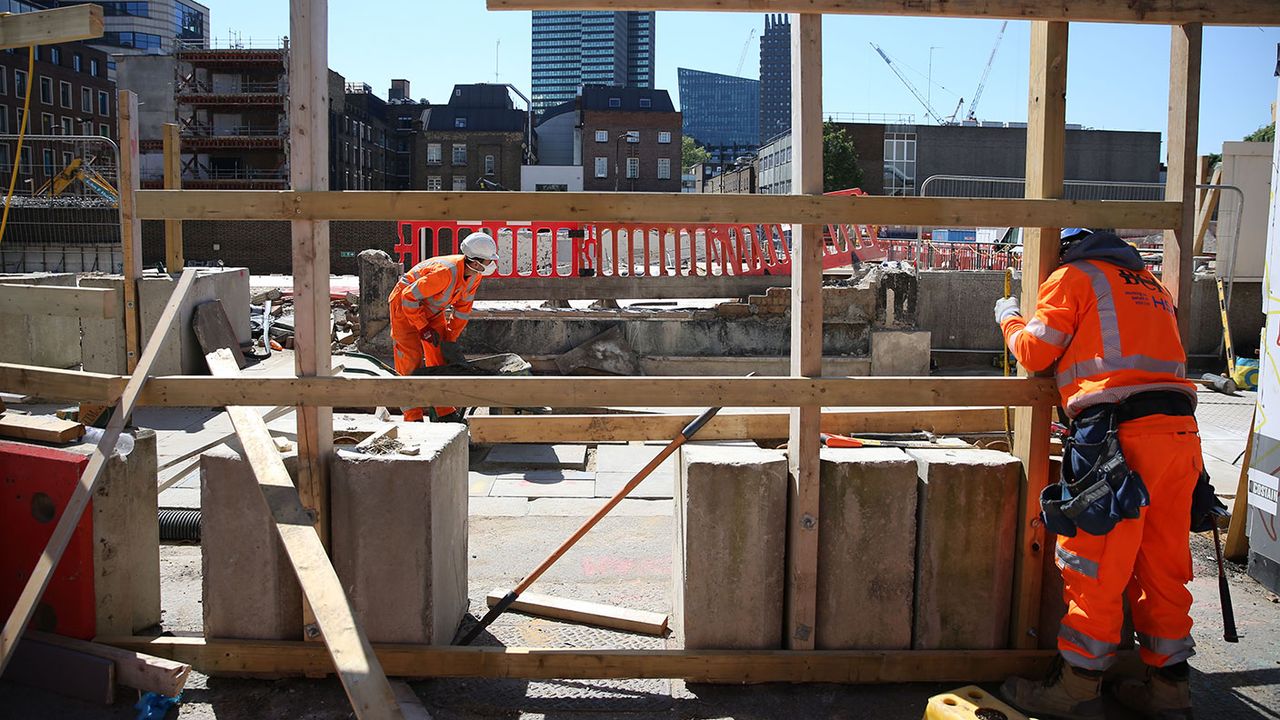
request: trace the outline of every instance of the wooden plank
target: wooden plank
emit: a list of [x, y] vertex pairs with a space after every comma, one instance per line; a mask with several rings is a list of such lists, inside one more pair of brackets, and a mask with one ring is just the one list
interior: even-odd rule
[[1182, 203], [1181, 218], [1177, 228], [1169, 229], [1164, 233], [1162, 281], [1169, 291], [1178, 310], [1178, 327], [1185, 344], [1190, 335], [1192, 285], [1194, 277], [1193, 267], [1195, 223], [1195, 174], [1198, 161], [1197, 147], [1199, 127], [1202, 39], [1203, 31], [1200, 24], [1173, 26], [1171, 30], [1171, 75], [1169, 93], [1168, 154], [1165, 197]]
[[[819, 520], [820, 421], [821, 405], [816, 403], [791, 407], [788, 432], [788, 513], [784, 613], [784, 647], [793, 650], [813, 650], [815, 641]], [[822, 16], [805, 14], [791, 17], [791, 77], [792, 99], [793, 189], [800, 195], [821, 196], [823, 191], [822, 62]], [[823, 311], [822, 284], [823, 227], [811, 224], [792, 225], [792, 275], [790, 345], [790, 375], [794, 378], [816, 377], [822, 374]]]
[[84, 435], [84, 427], [81, 423], [60, 419], [54, 416], [32, 415], [20, 415], [9, 413], [0, 417], [0, 437], [4, 437], [60, 444], [66, 444], [78, 439]]
[[1179, 203], [1149, 201], [988, 199], [865, 196], [835, 197], [784, 195], [650, 193], [557, 193], [385, 191], [286, 191], [146, 190], [138, 193], [138, 212], [143, 219], [272, 220], [385, 220], [389, 218], [433, 220], [479, 217], [489, 220], [683, 223], [890, 224], [951, 226], [1052, 226], [1173, 228], [1180, 222]]
[[[328, 191], [329, 113], [328, 54], [328, 0], [290, 0], [290, 148], [291, 188], [300, 191]], [[321, 219], [295, 217], [291, 227], [295, 325], [294, 348], [297, 377], [317, 377], [331, 374], [330, 244], [329, 223]], [[321, 545], [329, 547], [328, 459], [332, 452], [333, 424], [331, 407], [297, 406], [298, 491], [303, 504], [311, 514]], [[315, 639], [317, 621], [306, 597], [302, 611], [306, 638]]]
[[105, 659], [114, 663], [116, 683], [145, 692], [155, 692], [168, 697], [176, 697], [181, 693], [191, 670], [191, 665], [134, 651], [43, 632], [31, 631], [25, 635], [24, 643], [30, 640]]
[[127, 379], [119, 376], [14, 364], [0, 363], [0, 387], [7, 391], [20, 391], [19, 397], [25, 398], [24, 403], [36, 400], [61, 401], [79, 401], [102, 403], [113, 403], [120, 397]]
[[115, 700], [116, 667], [111, 660], [39, 641], [29, 637], [24, 637], [13, 654], [13, 662], [3, 674], [4, 679], [87, 702], [109, 705]]
[[1231, 516], [1224, 545], [1224, 557], [1235, 562], [1241, 562], [1247, 559], [1249, 544], [1246, 519], [1249, 511], [1248, 498], [1248, 473], [1251, 464], [1256, 423], [1256, 409], [1250, 426], [1242, 459], [1237, 488], [1232, 504]]
[[[1196, 215], [1193, 256], [1197, 256], [1203, 253], [1205, 239], [1210, 222], [1220, 200], [1221, 191], [1218, 187], [1205, 190], [1197, 190], [1204, 195], [1199, 204]], [[1219, 184], [1221, 180], [1222, 167], [1220, 163], [1214, 170], [1211, 177], [1206, 184], [1213, 185]]]
[[[357, 624], [353, 611], [318, 533], [311, 511], [305, 507], [262, 417], [250, 407], [226, 407], [241, 443], [244, 453], [257, 479], [266, 508], [274, 522], [278, 535], [298, 578], [299, 584], [314, 613], [316, 625], [358, 718], [402, 718], [384, 673], [366, 637]], [[241, 377], [230, 351], [224, 349], [205, 355], [211, 372], [218, 376], [235, 380]]]
[[[1040, 492], [1049, 482], [1049, 470], [1051, 405], [1017, 408], [1014, 419], [1014, 453], [1024, 464], [1024, 481], [1020, 493], [1018, 530], [1014, 572], [1014, 590], [1010, 630], [1011, 647], [1025, 649], [1034, 648], [1039, 643], [1035, 634], [1039, 622], [1045, 543], [1044, 529], [1038, 521]], [[1065, 101], [1067, 86], [1068, 25], [1064, 23], [1036, 22], [1032, 24], [1027, 150], [1026, 193], [1030, 198], [1061, 197], [1064, 190], [1065, 160]], [[1023, 317], [1032, 318], [1040, 285], [1058, 265], [1059, 230], [1055, 227], [1035, 227], [1025, 231], [1021, 296]], [[1026, 370], [1019, 366], [1019, 375], [1026, 376]]]
[[[1228, 25], [1280, 25], [1280, 3], [1275, 0], [1167, 0], [1163, 2], [1116, 2], [1112, 0], [1065, 0], [1049, 3], [1038, 0], [949, 0], [942, 2], [911, 0], [613, 0], [606, 5], [612, 11], [636, 10], [647, 11], [720, 11], [729, 12], [838, 14], [1094, 22], [1169, 24], [1192, 22]], [[488, 10], [594, 10], [604, 6], [601, 0], [487, 0]]]
[[139, 158], [138, 101], [136, 93], [126, 90], [119, 90], [117, 107], [120, 160], [118, 189], [123, 261], [124, 321], [127, 371], [132, 373], [138, 364], [140, 327], [137, 284], [142, 275], [142, 224], [136, 206], [140, 183]]
[[206, 353], [222, 348], [227, 348], [233, 355], [239, 368], [244, 368], [246, 363], [244, 355], [240, 348], [234, 331], [221, 301], [216, 299], [197, 305], [193, 310], [192, 322], [194, 333], [202, 349]]
[[[378, 644], [374, 648], [383, 667], [393, 677], [470, 677], [536, 679], [677, 679], [730, 683], [789, 682], [823, 682], [869, 684], [897, 682], [998, 682], [1013, 674], [1036, 675], [1044, 673], [1057, 651], [944, 651], [618, 650], [545, 649], [514, 647], [464, 647]], [[189, 663], [200, 672], [218, 676], [244, 674], [301, 675], [334, 671], [332, 663], [321, 647], [300, 641], [264, 641], [166, 637], [152, 638], [103, 638], [99, 641]]]
[[703, 276], [681, 277], [610, 276], [563, 278], [486, 278], [477, 292], [477, 300], [585, 300], [608, 299], [738, 298], [756, 294], [764, 294], [769, 287], [789, 287], [788, 275], [763, 275], [759, 276]]
[[0, 50], [38, 45], [59, 44], [102, 37], [104, 29], [103, 11], [100, 5], [86, 4], [50, 10], [10, 14], [0, 17]]
[[[663, 637], [668, 629], [668, 616], [664, 614], [535, 593], [525, 592], [510, 606], [511, 610], [541, 617]], [[493, 608], [507, 594], [507, 590], [494, 590], [486, 596], [487, 606]]]
[[116, 318], [117, 295], [115, 289], [43, 285], [27, 285], [12, 281], [0, 285], [0, 306], [8, 313], [23, 315], [40, 315], [111, 319]]
[[[164, 170], [164, 190], [181, 190], [181, 157], [180, 126], [175, 123], [165, 123], [164, 128], [163, 144]], [[169, 273], [179, 273], [185, 265], [182, 220], [165, 220], [166, 267]]]
[[119, 438], [135, 407], [170, 327], [194, 283], [196, 271], [188, 270], [183, 273], [159, 318], [134, 375], [129, 380], [101, 438], [95, 447], [87, 465], [50, 538], [45, 550], [40, 556], [0, 635], [0, 674], [4, 670], [36, 607], [84, 512], [90, 501]]
[[[480, 444], [583, 442], [669, 440], [696, 417], [691, 414], [612, 414], [608, 415], [561, 415], [541, 416], [519, 415], [474, 416], [468, 419], [471, 443]], [[843, 412], [823, 412], [819, 431], [852, 436], [863, 433], [901, 433], [923, 431], [944, 435], [997, 431], [1002, 425], [1003, 408], [978, 408], [943, 410], [878, 410]], [[745, 413], [721, 412], [699, 431], [699, 440], [776, 439], [788, 437], [790, 411]]]

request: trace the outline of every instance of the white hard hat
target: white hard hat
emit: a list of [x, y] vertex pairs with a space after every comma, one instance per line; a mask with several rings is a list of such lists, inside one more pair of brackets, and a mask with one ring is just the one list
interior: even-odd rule
[[489, 234], [481, 232], [475, 232], [470, 234], [461, 242], [460, 249], [463, 255], [470, 259], [475, 259], [487, 261], [497, 261], [499, 256], [496, 242]]

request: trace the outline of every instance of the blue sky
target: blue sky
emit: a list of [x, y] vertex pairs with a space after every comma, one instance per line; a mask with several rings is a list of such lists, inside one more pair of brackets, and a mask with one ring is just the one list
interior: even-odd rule
[[[454, 83], [493, 82], [496, 76], [529, 92], [530, 21], [528, 12], [487, 12], [483, 0], [330, 0], [330, 66], [351, 81], [367, 82], [384, 98], [391, 78], [409, 78], [414, 96], [445, 102]], [[962, 96], [968, 106], [991, 51], [1001, 21], [827, 16], [824, 20], [824, 111], [842, 113], [910, 113], [924, 123], [925, 111], [868, 44], [879, 43], [923, 93], [929, 85], [929, 47], [933, 46], [931, 103], [942, 116], [949, 116]], [[1166, 131], [1170, 32], [1169, 27], [1073, 23], [1069, 51], [1067, 121], [1101, 129]], [[1274, 71], [1280, 28], [1210, 27], [1205, 30], [1201, 104], [1200, 153], [1219, 152], [1223, 141], [1237, 140], [1270, 120], [1277, 87]], [[763, 32], [764, 16], [757, 14], [657, 13], [657, 83], [678, 101], [676, 71], [682, 67], [734, 74], [751, 29]], [[1020, 121], [1026, 120], [1030, 23], [1010, 22], [976, 114], [982, 120]], [[211, 28], [216, 40], [225, 40], [233, 30], [245, 39], [274, 39], [288, 34], [288, 3], [283, 0], [204, 0], [211, 9]], [[742, 76], [758, 75], [758, 39], [751, 40]]]

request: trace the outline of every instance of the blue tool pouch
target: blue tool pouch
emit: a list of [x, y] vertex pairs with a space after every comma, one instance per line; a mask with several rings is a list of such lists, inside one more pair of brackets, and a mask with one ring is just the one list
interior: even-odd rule
[[1073, 423], [1070, 435], [1063, 443], [1062, 477], [1059, 482], [1048, 486], [1041, 493], [1041, 518], [1050, 532], [1070, 537], [1075, 536], [1078, 530], [1093, 535], [1105, 535], [1123, 519], [1139, 518], [1140, 508], [1149, 505], [1149, 495], [1141, 477], [1127, 465], [1118, 439], [1115, 405], [1104, 405], [1091, 408]]

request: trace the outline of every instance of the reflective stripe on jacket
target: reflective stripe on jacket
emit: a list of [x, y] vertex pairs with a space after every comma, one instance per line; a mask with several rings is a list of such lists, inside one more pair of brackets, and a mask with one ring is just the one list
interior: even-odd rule
[[465, 277], [465, 257], [460, 254], [430, 258], [416, 265], [402, 276], [388, 298], [392, 323], [409, 322], [418, 332], [428, 328], [437, 331], [445, 342], [455, 342], [467, 324], [481, 276], [474, 273], [470, 279]]
[[1117, 402], [1137, 393], [1154, 390], [1180, 390], [1195, 400], [1195, 385], [1185, 379], [1185, 354], [1178, 330], [1174, 305], [1169, 291], [1146, 269], [1132, 269], [1101, 260], [1080, 260], [1060, 266], [1040, 287], [1035, 314], [1029, 322], [1017, 316], [1006, 319], [1002, 325], [1006, 343], [1022, 365], [1033, 372], [1055, 367], [1058, 388], [1067, 414], [1074, 417], [1084, 409], [1097, 404]]

